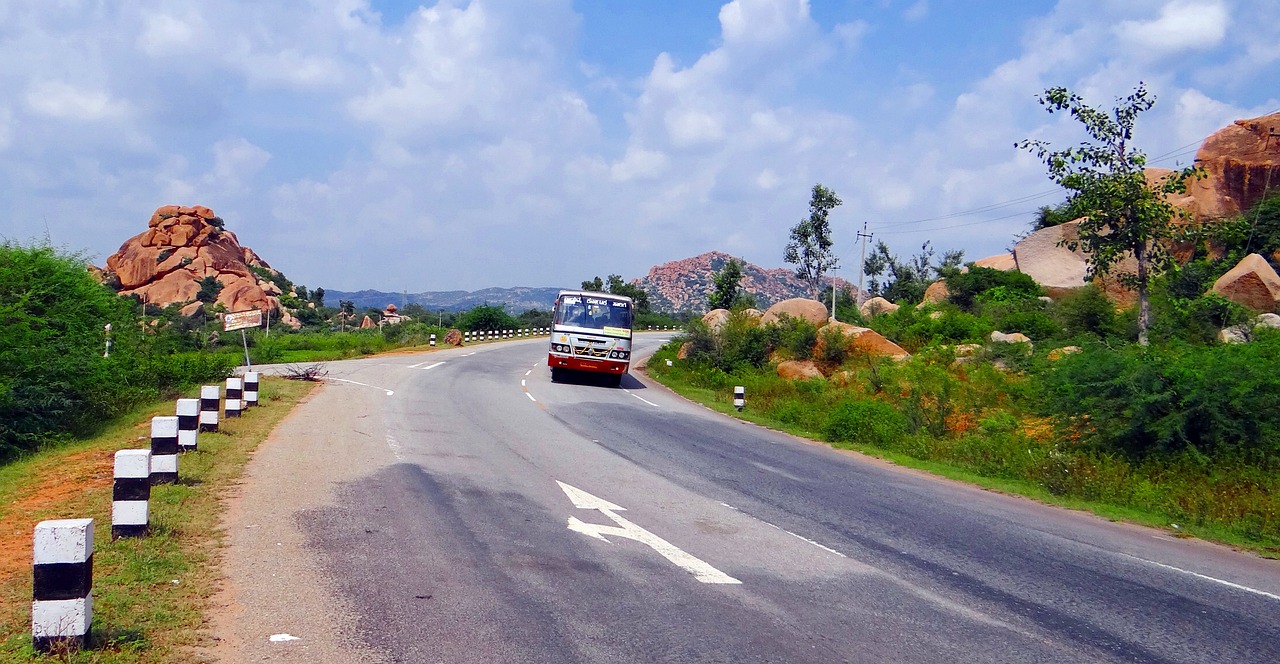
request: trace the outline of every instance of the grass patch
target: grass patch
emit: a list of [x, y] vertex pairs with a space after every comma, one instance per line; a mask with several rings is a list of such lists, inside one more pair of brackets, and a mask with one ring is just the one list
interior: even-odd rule
[[[198, 451], [181, 455], [179, 485], [152, 487], [149, 538], [110, 540], [110, 509], [114, 451], [148, 446], [150, 417], [173, 414], [172, 400], [140, 408], [114, 422], [100, 436], [37, 453], [0, 469], [0, 603], [0, 660], [8, 662], [67, 661], [77, 663], [189, 662], [191, 649], [207, 638], [203, 616], [218, 579], [217, 555], [224, 535], [217, 528], [223, 509], [219, 501], [240, 476], [251, 454], [292, 408], [316, 386], [264, 376], [258, 405], [236, 419], [222, 419], [220, 434], [200, 433]], [[32, 532], [36, 523], [43, 519], [92, 517], [95, 521], [93, 648], [65, 658], [39, 655], [31, 649], [30, 626]]]
[[[1152, 455], [1139, 461], [1094, 449], [1056, 434], [1050, 422], [1020, 408], [1026, 380], [994, 371], [987, 365], [949, 365], [949, 358], [920, 355], [907, 362], [876, 365], [855, 357], [839, 380], [786, 381], [778, 378], [768, 366], [762, 369], [739, 368], [730, 373], [709, 365], [676, 359], [676, 344], [661, 349], [647, 363], [647, 373], [680, 395], [716, 411], [777, 430], [1001, 492], [1020, 495], [1051, 504], [1093, 512], [1105, 518], [1162, 528], [1178, 536], [1193, 536], [1246, 549], [1266, 557], [1280, 558], [1280, 476], [1262, 467], [1229, 458], [1210, 459], [1190, 452]], [[746, 410], [737, 412], [732, 403], [734, 385], [746, 386]]]

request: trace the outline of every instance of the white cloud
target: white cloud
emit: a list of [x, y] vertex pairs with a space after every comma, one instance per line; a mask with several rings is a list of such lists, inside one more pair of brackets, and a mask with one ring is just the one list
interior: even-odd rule
[[253, 177], [264, 168], [271, 158], [270, 153], [241, 137], [219, 141], [213, 145], [214, 163], [210, 173], [216, 182], [231, 185], [237, 185]]
[[928, 16], [929, 12], [929, 5], [927, 0], [920, 0], [904, 10], [903, 15], [904, 20], [912, 22], [922, 20]]
[[833, 30], [834, 34], [841, 43], [848, 49], [853, 49], [859, 46], [866, 34], [870, 31], [871, 27], [870, 23], [864, 20], [856, 20], [850, 22], [838, 24]]
[[651, 179], [661, 174], [665, 169], [668, 163], [667, 155], [659, 151], [648, 150], [635, 146], [630, 146], [623, 159], [610, 166], [611, 179], [616, 182], [625, 182], [637, 179]]
[[1121, 40], [1130, 42], [1138, 48], [1160, 54], [1174, 53], [1187, 50], [1205, 49], [1218, 45], [1225, 37], [1229, 21], [1227, 9], [1221, 1], [1189, 0], [1174, 0], [1161, 8], [1159, 17], [1149, 20], [1126, 20], [1116, 26], [1115, 33]]
[[92, 122], [101, 120], [121, 118], [128, 112], [128, 104], [122, 101], [116, 100], [103, 90], [78, 87], [64, 81], [56, 80], [41, 80], [33, 83], [28, 87], [25, 99], [29, 108], [38, 115], [61, 120]]
[[810, 23], [808, 0], [733, 0], [721, 7], [719, 14], [723, 38], [726, 44], [747, 44], [760, 45], [787, 41], [796, 31]]
[[139, 49], [153, 57], [172, 57], [178, 54], [187, 52], [209, 42], [201, 38], [208, 34], [207, 28], [199, 18], [182, 19], [168, 14], [155, 14], [145, 17], [145, 26], [137, 41]]

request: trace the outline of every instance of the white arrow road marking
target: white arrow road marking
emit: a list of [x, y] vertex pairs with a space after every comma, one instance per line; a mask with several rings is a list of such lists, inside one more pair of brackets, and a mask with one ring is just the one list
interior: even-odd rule
[[614, 526], [590, 524], [573, 517], [568, 518], [567, 527], [571, 530], [607, 542], [606, 535], [632, 539], [648, 546], [677, 566], [693, 574], [698, 582], [720, 584], [740, 584], [741, 582], [613, 512], [626, 511], [624, 508], [565, 483], [556, 481], [577, 509], [596, 509], [618, 525]]

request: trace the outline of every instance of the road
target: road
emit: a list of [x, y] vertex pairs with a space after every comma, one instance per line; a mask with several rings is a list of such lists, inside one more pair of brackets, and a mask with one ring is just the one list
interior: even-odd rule
[[[1013, 661], [1280, 662], [1280, 565], [1219, 547], [960, 485], [800, 440], [712, 413], [632, 374], [619, 390], [588, 382], [550, 383], [543, 340], [536, 339], [329, 364], [331, 385], [298, 409], [252, 463], [244, 498], [231, 517], [229, 614], [215, 627], [233, 661], [546, 662], [1009, 662]], [[662, 336], [645, 334], [637, 340], [638, 356], [657, 347]], [[277, 631], [301, 636], [296, 642], [267, 642]]]

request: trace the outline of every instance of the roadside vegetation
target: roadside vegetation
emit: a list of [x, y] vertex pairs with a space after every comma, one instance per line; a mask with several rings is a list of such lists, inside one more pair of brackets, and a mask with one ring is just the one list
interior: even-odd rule
[[[1280, 373], [1280, 330], [1257, 324], [1259, 314], [1212, 292], [1214, 282], [1251, 252], [1261, 254], [1275, 266], [1280, 255], [1280, 196], [1265, 198], [1243, 215], [1200, 225], [1188, 222], [1164, 199], [1201, 174], [1191, 168], [1148, 184], [1143, 154], [1127, 144], [1137, 117], [1154, 103], [1141, 85], [1112, 111], [1093, 109], [1065, 88], [1047, 89], [1041, 104], [1079, 120], [1090, 140], [1063, 151], [1033, 140], [1019, 144], [1045, 161], [1051, 178], [1071, 193], [1066, 203], [1039, 211], [1032, 230], [1080, 219], [1077, 245], [1087, 250], [1090, 277], [1108, 277], [1137, 295], [1135, 303], [1123, 307], [1096, 282], [1052, 298], [1026, 274], [961, 264], [960, 252], [936, 253], [927, 242], [918, 255], [901, 260], [880, 243], [864, 266], [872, 295], [885, 296], [902, 306], [891, 312], [864, 316], [849, 293], [838, 294], [834, 311], [839, 320], [872, 329], [911, 355], [899, 360], [868, 352], [836, 328], [788, 318], [765, 327], [741, 310], [715, 329], [697, 320], [648, 362], [648, 373], [685, 395], [730, 414], [733, 386], [745, 386], [747, 408], [739, 416], [775, 428], [1003, 490], [1239, 546], [1280, 558]], [[822, 376], [804, 380], [779, 378], [777, 365], [788, 360], [811, 361]], [[941, 278], [946, 284], [945, 298], [924, 299], [929, 284]], [[1009, 343], [994, 332], [1025, 334], [1026, 343]], [[1124, 256], [1134, 257], [1136, 274], [1121, 270]], [[1244, 343], [1219, 341], [1225, 327]]]

